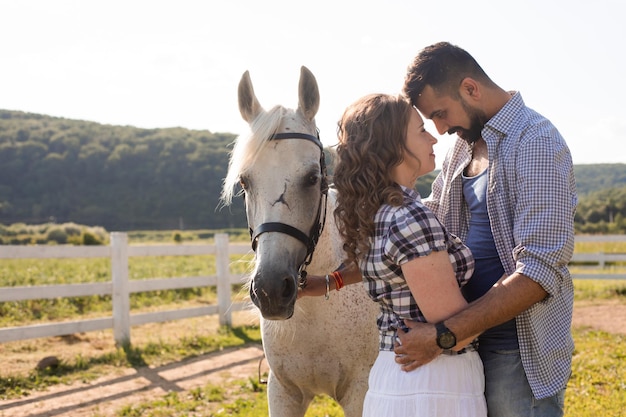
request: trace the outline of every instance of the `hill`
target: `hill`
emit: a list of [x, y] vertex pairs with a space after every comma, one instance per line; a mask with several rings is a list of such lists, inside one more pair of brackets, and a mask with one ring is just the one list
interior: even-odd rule
[[[69, 222], [103, 227], [109, 230], [210, 229], [247, 227], [242, 199], [236, 199], [231, 207], [219, 210], [219, 198], [222, 181], [227, 171], [229, 154], [235, 134], [175, 128], [161, 129], [142, 129], [129, 126], [115, 126], [16, 111], [0, 110], [0, 224], [24, 223]], [[600, 231], [626, 216], [626, 164], [596, 164], [574, 166], [580, 200], [577, 223], [586, 227], [601, 225]], [[434, 173], [419, 180], [417, 187], [423, 196], [429, 195]]]
[[626, 164], [583, 164], [574, 166], [574, 170], [579, 197], [584, 197], [593, 192], [605, 189], [626, 187]]
[[236, 136], [232, 134], [190, 130], [181, 128], [159, 129], [143, 129], [127, 126], [114, 126], [21, 112], [0, 110], [0, 223], [9, 224], [17, 222], [40, 223], [52, 220], [61, 223], [70, 221], [82, 224], [102, 226], [109, 230], [243, 227], [243, 202], [238, 202], [229, 210], [217, 210], [222, 180], [226, 175], [230, 146]]

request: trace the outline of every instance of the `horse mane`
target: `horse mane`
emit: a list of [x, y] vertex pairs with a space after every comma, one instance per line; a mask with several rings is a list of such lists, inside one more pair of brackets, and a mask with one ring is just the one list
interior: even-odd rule
[[253, 165], [261, 148], [278, 129], [283, 118], [289, 110], [279, 104], [268, 111], [261, 111], [250, 125], [250, 131], [247, 135], [237, 138], [230, 156], [228, 172], [224, 180], [221, 198], [225, 205], [229, 205], [232, 201], [235, 187], [239, 182], [240, 177], [246, 168]]

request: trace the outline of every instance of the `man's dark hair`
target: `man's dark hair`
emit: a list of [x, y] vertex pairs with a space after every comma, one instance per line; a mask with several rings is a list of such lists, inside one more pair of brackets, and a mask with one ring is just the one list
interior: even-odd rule
[[455, 98], [459, 96], [458, 89], [463, 79], [468, 76], [484, 83], [494, 84], [473, 57], [463, 49], [447, 42], [440, 42], [427, 47], [420, 51], [408, 68], [403, 89], [403, 93], [407, 96], [414, 105], [426, 86], [430, 85], [437, 94], [447, 94]]

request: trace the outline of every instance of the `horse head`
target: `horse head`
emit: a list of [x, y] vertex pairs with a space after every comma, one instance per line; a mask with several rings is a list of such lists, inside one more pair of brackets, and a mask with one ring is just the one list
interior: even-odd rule
[[264, 318], [272, 320], [284, 320], [292, 317], [302, 272], [310, 261], [325, 218], [327, 184], [323, 148], [318, 136], [314, 118], [319, 107], [319, 91], [315, 76], [305, 67], [301, 67], [298, 108], [294, 110], [276, 106], [268, 111], [264, 110], [255, 94], [248, 71], [243, 74], [238, 87], [239, 110], [243, 118], [250, 125], [250, 133], [246, 140], [238, 139], [232, 153], [223, 195], [229, 198], [234, 186], [239, 182], [245, 198], [247, 222], [250, 230], [255, 259], [250, 284], [250, 295], [253, 302], [259, 309]]

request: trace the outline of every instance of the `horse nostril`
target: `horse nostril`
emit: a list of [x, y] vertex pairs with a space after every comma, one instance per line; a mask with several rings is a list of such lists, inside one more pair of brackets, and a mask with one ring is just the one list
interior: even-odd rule
[[290, 299], [293, 295], [296, 290], [296, 285], [294, 280], [292, 276], [288, 276], [284, 278], [284, 284], [282, 297], [285, 299]]
[[250, 287], [249, 292], [250, 298], [254, 305], [255, 305], [258, 307], [260, 307], [260, 301], [256, 292], [254, 288], [254, 284], [252, 283]]

